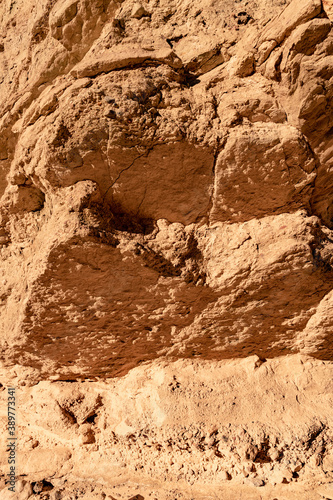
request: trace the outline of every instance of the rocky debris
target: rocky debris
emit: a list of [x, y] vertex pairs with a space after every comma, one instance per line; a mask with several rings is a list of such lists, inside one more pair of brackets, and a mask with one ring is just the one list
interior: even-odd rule
[[15, 493], [11, 491], [6, 487], [6, 488], [1, 489], [0, 493], [1, 495], [1, 499], [6, 500], [27, 500], [33, 498], [34, 494], [31, 483], [25, 480], [20, 480], [20, 479], [16, 481], [15, 489]]
[[[134, 369], [124, 377], [103, 380], [67, 382], [62, 381], [44, 382], [20, 389], [21, 405], [18, 416], [25, 425], [20, 425], [21, 459], [20, 471], [32, 480], [32, 490], [43, 498], [46, 494], [55, 499], [58, 491], [63, 496], [76, 491], [71, 478], [80, 478], [84, 483], [83, 495], [93, 481], [96, 490], [85, 493], [89, 499], [101, 493], [95, 479], [107, 491], [127, 499], [138, 493], [146, 499], [155, 487], [162, 499], [171, 497], [173, 491], [181, 491], [181, 483], [185, 482], [194, 488], [203, 488], [210, 499], [210, 487], [216, 493], [231, 498], [234, 484], [249, 494], [259, 487], [264, 499], [277, 497], [288, 484], [294, 493], [312, 483], [312, 496], [324, 491], [320, 483], [327, 483], [332, 477], [332, 435], [330, 397], [332, 390], [332, 363], [316, 361], [309, 357], [292, 355], [264, 361], [255, 356], [241, 360], [228, 360], [219, 362], [182, 360], [173, 363], [157, 361]], [[75, 415], [87, 415], [88, 406], [94, 406], [94, 413], [85, 419], [78, 420]], [[128, 478], [136, 478], [135, 483], [142, 485], [137, 493]], [[1, 460], [1, 474], [6, 470], [5, 460]], [[37, 436], [39, 445], [31, 447]], [[6, 396], [5, 391], [1, 391], [2, 401]], [[20, 484], [29, 490], [23, 480]], [[5, 426], [5, 419], [1, 419], [1, 425]]]
[[143, 17], [149, 16], [149, 14], [145, 7], [139, 3], [135, 3], [133, 6], [131, 16], [133, 18], [140, 19]]
[[[72, 69], [71, 74], [76, 78], [92, 77], [104, 73], [125, 68], [129, 68], [144, 64], [149, 61], [159, 64], [165, 64], [176, 69], [181, 67], [181, 61], [170, 48], [167, 43], [153, 44], [155, 43], [148, 43], [140, 49], [135, 44], [125, 44], [119, 45], [113, 50], [108, 50], [103, 57], [98, 47], [95, 51], [88, 52], [87, 57]], [[98, 50], [98, 56], [95, 55]]]
[[333, 483], [328, 483], [324, 485], [322, 485], [319, 489], [319, 493], [321, 497], [325, 499], [332, 500], [333, 496]]
[[258, 41], [258, 64], [263, 64], [274, 48], [275, 49], [279, 45], [299, 26], [321, 14], [322, 10], [322, 4], [321, 0], [306, 0], [303, 2], [293, 1], [275, 18], [267, 25], [261, 34]]

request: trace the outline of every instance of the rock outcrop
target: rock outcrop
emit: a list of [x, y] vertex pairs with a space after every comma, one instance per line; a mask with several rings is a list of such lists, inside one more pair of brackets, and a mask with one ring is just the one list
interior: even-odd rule
[[[238, 0], [191, 2], [187, 0], [154, 0], [138, 3], [131, 0], [44, 0], [35, 5], [22, 0], [7, 0], [0, 5], [0, 334], [3, 406], [2, 425], [6, 428], [5, 388], [12, 384], [19, 386], [21, 441], [19, 498], [137, 498], [189, 498], [234, 497], [239, 490], [239, 498], [332, 498], [332, 413], [330, 408], [333, 313], [333, 107], [333, 3], [328, 0]], [[102, 485], [92, 492], [78, 483], [90, 479]], [[140, 493], [126, 482], [141, 484]]]

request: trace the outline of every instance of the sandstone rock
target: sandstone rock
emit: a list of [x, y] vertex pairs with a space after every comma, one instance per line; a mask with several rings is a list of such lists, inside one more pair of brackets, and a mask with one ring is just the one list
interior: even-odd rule
[[138, 3], [135, 3], [133, 6], [131, 15], [133, 18], [140, 19], [143, 17], [148, 15], [148, 13], [144, 6]]
[[43, 207], [45, 199], [44, 193], [38, 188], [33, 186], [13, 186], [8, 189], [3, 198], [3, 206], [7, 208], [11, 213], [24, 212], [32, 212], [41, 210]]
[[23, 480], [17, 480], [15, 486], [15, 492], [10, 491], [7, 487], [0, 491], [1, 499], [7, 500], [11, 499], [16, 500], [27, 500], [32, 497], [33, 493], [32, 485], [28, 482]]
[[301, 2], [298, 0], [293, 0], [283, 12], [270, 22], [265, 28], [259, 39], [259, 55], [258, 64], [262, 64], [267, 58], [273, 49], [278, 45], [298, 26], [317, 16], [321, 11], [322, 5], [320, 0], [306, 0], [305, 2]]
[[116, 2], [110, 1], [104, 2], [96, 2], [92, 4], [86, 1], [70, 0], [63, 0], [56, 3], [51, 10], [49, 17], [49, 25], [51, 36], [57, 40], [70, 52], [73, 60], [84, 55], [87, 50], [87, 46], [91, 45], [96, 38], [100, 35], [104, 23], [114, 16], [117, 6]]
[[318, 488], [318, 492], [323, 498], [331, 500], [333, 499], [333, 483], [329, 483], [322, 485]]
[[[297, 207], [297, 193], [301, 192], [301, 204], [306, 204], [306, 199], [311, 197], [311, 185], [314, 179], [315, 160], [309, 157], [307, 144], [301, 142], [301, 138], [296, 131], [283, 125], [258, 126], [238, 128], [230, 133], [225, 146], [218, 158], [216, 166], [216, 188], [211, 217], [212, 221], [225, 220], [240, 221], [250, 219], [263, 213], [268, 214], [285, 210], [285, 206]], [[299, 150], [295, 159], [294, 150]], [[265, 194], [259, 195], [263, 188]]]
[[[138, 2], [131, 0], [53, 0], [34, 3], [21, 0], [0, 3], [0, 412], [1, 441], [6, 442], [7, 387], [17, 387], [20, 442], [18, 495], [23, 499], [38, 495], [71, 499], [138, 498], [195, 498], [256, 498], [256, 486], [262, 498], [330, 498], [332, 422], [331, 399], [332, 387], [333, 189], [332, 92], [333, 62], [332, 1], [328, 0], [236, 0], [191, 2], [184, 0]], [[0, 488], [4, 488], [8, 465], [2, 445]], [[4, 498], [16, 498], [9, 491], [1, 489]]]
[[329, 18], [332, 20], [333, 8], [332, 1], [330, 0], [323, 0], [323, 3], [324, 9]]
[[261, 487], [265, 485], [265, 483], [262, 479], [258, 478], [253, 478], [246, 480], [251, 484], [256, 487]]
[[62, 499], [62, 495], [60, 491], [56, 490], [54, 490], [50, 492], [50, 500], [60, 500]]
[[270, 478], [270, 483], [274, 485], [279, 484], [284, 484], [289, 483], [292, 479], [293, 475], [291, 471], [287, 469], [281, 469], [283, 470], [276, 469], [278, 470], [274, 471]]
[[216, 38], [208, 35], [204, 36], [193, 35], [189, 35], [172, 44], [177, 54], [180, 58], [186, 70], [196, 75], [204, 74], [219, 66], [230, 59], [230, 55], [227, 48], [222, 46], [221, 45]]
[[332, 454], [326, 454], [323, 460], [322, 466], [324, 471], [328, 473], [332, 473], [333, 469], [333, 458]]
[[98, 52], [98, 56], [92, 51], [77, 65], [73, 69], [71, 73], [75, 78], [81, 78], [95, 76], [102, 73], [106, 73], [124, 68], [130, 68], [143, 63], [148, 60], [162, 64], [166, 64], [174, 68], [180, 68], [182, 64], [180, 60], [166, 43], [158, 43], [147, 47], [138, 48], [137, 46], [129, 44], [124, 44], [117, 47], [114, 51], [110, 50], [103, 55]]
[[24, 480], [17, 480], [16, 483], [15, 488], [17, 492], [18, 493], [23, 495], [24, 493], [27, 494], [27, 492], [31, 491], [32, 494], [32, 491], [31, 484], [28, 482]]
[[254, 54], [252, 53], [245, 53], [244, 55], [240, 56], [240, 57], [235, 64], [234, 72], [235, 76], [242, 77], [247, 77], [254, 73]]
[[[61, 469], [63, 464], [70, 459], [71, 455], [69, 450], [60, 446], [53, 450], [43, 449], [38, 448], [27, 452], [21, 452], [20, 454], [22, 462], [21, 461], [20, 473], [35, 478], [36, 483], [41, 484], [42, 479], [48, 476], [51, 476]], [[24, 491], [29, 491], [30, 484], [24, 487]], [[1, 470], [5, 470], [3, 466]], [[39, 489], [39, 486], [35, 487]], [[22, 494], [23, 496], [23, 489]]]

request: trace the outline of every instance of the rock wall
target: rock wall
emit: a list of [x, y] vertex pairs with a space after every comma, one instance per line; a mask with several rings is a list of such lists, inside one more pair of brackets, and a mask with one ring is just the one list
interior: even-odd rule
[[[1, 351], [2, 425], [6, 430], [5, 386], [17, 384], [21, 408], [22, 464], [19, 474], [30, 482], [18, 484], [18, 498], [113, 498], [141, 497], [176, 498], [216, 498], [220, 495], [242, 498], [332, 498], [331, 391], [333, 304], [333, 103], [333, 3], [329, 0], [228, 0], [222, 1], [154, 0], [138, 3], [131, 0], [43, 0], [37, 4], [21, 0], [4, 0], [0, 5], [0, 340]], [[87, 491], [89, 480], [113, 492]], [[106, 472], [111, 463], [115, 473]], [[143, 488], [136, 493], [133, 483]]]

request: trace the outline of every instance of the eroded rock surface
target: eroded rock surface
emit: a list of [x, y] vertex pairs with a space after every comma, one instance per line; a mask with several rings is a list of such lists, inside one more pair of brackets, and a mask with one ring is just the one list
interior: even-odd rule
[[[148, 366], [137, 367], [124, 377], [108, 380], [68, 382], [46, 381], [20, 390], [19, 430], [21, 434], [20, 471], [25, 478], [33, 478], [32, 489], [41, 488], [42, 498], [58, 494], [63, 498], [101, 499], [106, 498], [162, 498], [243, 498], [257, 499], [288, 498], [321, 498], [321, 491], [329, 491], [332, 478], [332, 461], [333, 457], [331, 420], [332, 364], [297, 355], [264, 361], [257, 356], [220, 362], [180, 360], [174, 363], [155, 361]], [[2, 431], [4, 436], [6, 417], [1, 414]], [[24, 381], [23, 373], [14, 382], [19, 383]], [[28, 490], [31, 483], [25, 480], [24, 487]], [[96, 477], [95, 483], [90, 486], [89, 479]], [[5, 463], [5, 452], [0, 456]], [[5, 464], [0, 470], [5, 475]]]
[[[84, 384], [82, 399], [97, 394], [98, 405], [79, 416], [56, 398], [53, 387], [67, 395], [67, 385], [78, 380], [105, 380], [104, 394], [114, 394], [116, 384], [106, 379], [129, 375], [144, 362], [158, 370], [161, 362], [186, 370], [191, 366], [195, 377], [204, 382], [208, 365], [212, 373], [219, 374], [221, 360], [237, 360], [240, 371], [248, 358], [269, 359], [272, 385], [280, 380], [282, 371], [296, 367], [301, 355], [328, 381], [332, 361], [333, 215], [332, 139], [333, 37], [331, 0], [200, 1], [200, 5], [186, 0], [45, 0], [33, 5], [23, 0], [2, 2], [0, 6], [0, 340], [3, 377], [21, 384], [22, 401], [28, 401], [35, 384], [42, 380], [56, 419], [40, 424], [62, 435], [43, 442], [40, 456], [27, 448], [23, 461], [36, 484], [20, 484], [24, 496], [51, 491], [45, 482], [54, 476], [67, 475], [93, 448], [82, 448], [80, 457], [66, 439], [77, 439], [80, 444], [108, 450], [109, 423], [95, 425], [89, 421], [100, 407], [99, 381]], [[286, 445], [290, 458], [304, 464], [282, 469], [278, 444], [287, 428], [265, 427], [266, 417], [260, 413], [251, 429], [245, 415], [238, 428], [232, 414], [229, 431], [223, 423], [223, 412], [216, 414], [216, 432], [234, 435], [241, 447], [252, 446], [252, 452], [236, 451], [238, 457], [231, 459], [221, 444], [208, 446], [204, 461], [210, 462], [206, 472], [201, 467], [202, 457], [192, 450], [200, 448], [200, 438], [192, 440], [189, 453], [193, 455], [185, 472], [177, 472], [186, 498], [199, 498], [200, 484], [235, 479], [243, 459], [268, 465], [260, 475], [252, 463], [242, 479], [251, 496], [251, 488], [276, 483], [295, 485], [299, 478], [311, 497], [315, 482], [332, 478], [328, 443], [331, 427], [327, 401], [316, 407], [303, 430], [307, 436], [298, 447], [295, 428], [291, 425]], [[170, 483], [167, 461], [177, 463], [174, 452], [165, 453], [154, 470], [153, 458], [145, 480], [138, 474], [138, 481], [152, 481], [153, 476], [163, 474]], [[212, 402], [204, 410], [205, 393], [192, 391], [190, 377], [185, 384], [206, 426]], [[138, 459], [123, 454], [131, 439], [112, 443], [117, 448], [115, 464]], [[319, 428], [323, 450], [313, 459], [311, 429]], [[59, 451], [46, 472], [37, 468], [48, 461], [46, 447], [57, 443]], [[272, 406], [291, 415], [294, 402], [281, 406], [280, 395], [274, 393]], [[133, 431], [138, 454], [143, 447], [144, 424]], [[170, 424], [161, 438], [166, 443], [181, 431]], [[79, 426], [65, 439], [64, 415]], [[312, 460], [322, 469], [301, 477], [299, 473]], [[263, 459], [274, 440], [277, 456]], [[198, 489], [191, 497], [191, 469]], [[173, 403], [186, 407], [186, 389], [181, 398]], [[235, 388], [234, 397], [244, 397], [241, 387]], [[99, 410], [107, 421], [112, 410]], [[81, 493], [97, 499], [102, 492]], [[172, 499], [172, 490], [157, 490]], [[333, 497], [324, 483], [326, 498]], [[148, 416], [155, 412], [150, 406], [145, 410]], [[142, 367], [143, 379], [150, 369]], [[131, 383], [124, 390], [131, 394]], [[254, 397], [252, 384], [247, 390]]]
[[[182, 3], [170, 7], [167, 15], [162, 4], [147, 4], [146, 9], [130, 4], [70, 2], [41, 5], [33, 29], [38, 32], [29, 43], [29, 58], [4, 73], [15, 82], [15, 94], [4, 79], [2, 98], [7, 105], [2, 120], [3, 170], [2, 224], [2, 342], [11, 344], [10, 358], [50, 374], [68, 375], [77, 367], [77, 374], [115, 373], [162, 354], [179, 357], [201, 355], [209, 359], [250, 354], [275, 355], [305, 349], [308, 354], [330, 360], [331, 353], [325, 333], [307, 326], [323, 299], [326, 304], [331, 289], [330, 136], [331, 23], [319, 1], [294, 2], [283, 9], [261, 29], [269, 14], [263, 5], [236, 16], [236, 4], [228, 3], [212, 16], [213, 3], [194, 13]], [[25, 10], [17, 5], [15, 15], [2, 7], [6, 27], [1, 63], [6, 69], [16, 47], [8, 42]], [[41, 81], [42, 64], [32, 66], [36, 54], [54, 69]], [[212, 65], [195, 65], [216, 41]], [[54, 43], [63, 55], [58, 63], [47, 55]], [[189, 27], [202, 30], [202, 44], [193, 42]], [[223, 14], [225, 27], [219, 32], [216, 19]], [[186, 30], [179, 13], [187, 11]]]

